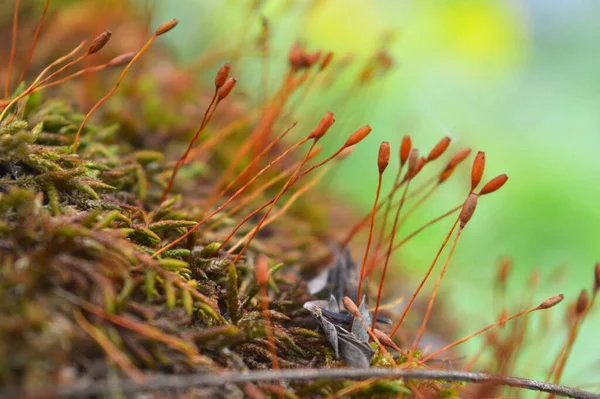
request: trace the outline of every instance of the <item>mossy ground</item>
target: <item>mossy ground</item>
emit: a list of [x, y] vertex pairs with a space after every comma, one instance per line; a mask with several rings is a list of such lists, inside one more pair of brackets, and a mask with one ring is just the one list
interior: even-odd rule
[[[72, 82], [46, 92], [30, 94], [10, 109], [0, 126], [0, 317], [0, 385], [31, 388], [105, 379], [117, 376], [138, 379], [149, 373], [188, 373], [270, 368], [271, 362], [252, 261], [259, 252], [283, 263], [271, 265], [269, 314], [274, 326], [277, 351], [281, 368], [341, 366], [313, 319], [302, 306], [308, 299], [305, 276], [326, 265], [319, 261], [327, 253], [326, 198], [309, 194], [309, 199], [300, 201], [294, 212], [262, 230], [242, 260], [234, 265], [226, 252], [215, 252], [216, 243], [237, 223], [237, 218], [216, 217], [208, 229], [200, 230], [179, 245], [153, 258], [154, 252], [184, 233], [206, 213], [206, 201], [212, 188], [239, 141], [252, 127], [242, 122], [233, 136], [185, 166], [178, 177], [173, 194], [164, 203], [159, 201], [175, 162], [173, 158], [187, 145], [191, 123], [175, 113], [187, 96], [186, 90], [157, 85], [156, 69], [125, 81], [118, 95], [84, 127], [77, 153], [73, 152], [74, 137], [85, 116], [77, 110], [93, 101], [87, 94], [105, 91], [114, 73]], [[347, 385], [343, 382], [321, 382], [288, 385], [288, 394], [302, 396], [326, 396]], [[365, 395], [401, 392], [402, 384], [382, 382], [367, 388]], [[234, 108], [218, 118], [213, 126], [221, 127], [239, 117]], [[146, 66], [154, 56], [171, 72], [176, 71], [164, 58], [166, 51], [147, 54]], [[44, 49], [48, 60], [63, 50], [60, 46]], [[277, 192], [279, 185], [249, 203], [255, 204]], [[231, 386], [227, 395], [243, 395], [242, 388]], [[274, 391], [273, 385], [261, 384], [263, 392]], [[27, 79], [13, 94], [13, 98], [24, 90]], [[239, 234], [254, 228], [252, 221]], [[72, 92], [84, 102], [73, 101]], [[33, 66], [43, 62], [36, 58]]]
[[[237, 263], [231, 245], [256, 227], [263, 213], [258, 213], [239, 229], [227, 246], [219, 246], [242, 218], [277, 194], [284, 187], [285, 179], [263, 190], [258, 183], [290, 174], [302, 158], [295, 153], [272, 168], [233, 203], [237, 212], [220, 213], [176, 245], [170, 246], [233, 193], [240, 183], [212, 202], [214, 196], [232, 177], [225, 177], [238, 152], [251, 138], [263, 146], [276, 130], [290, 122], [278, 97], [256, 113], [242, 95], [229, 97], [203, 131], [199, 145], [181, 169], [166, 200], [161, 201], [176, 164], [190, 142], [214, 90], [171, 62], [169, 51], [154, 43], [107, 103], [102, 105], [82, 129], [76, 152], [73, 144], [88, 111], [113, 85], [121, 70], [108, 68], [29, 95], [9, 107], [0, 121], [0, 386], [30, 389], [124, 378], [139, 381], [150, 375], [208, 373], [272, 368], [274, 355], [267, 336], [266, 313], [272, 323], [279, 368], [344, 368], [314, 317], [302, 305], [316, 298], [308, 293], [307, 281], [332, 263], [330, 248], [356, 221], [344, 206], [323, 189], [305, 193], [298, 186], [282, 197], [274, 213], [294, 205], [272, 223], [261, 229]], [[124, 2], [111, 11], [98, 2], [80, 2], [51, 14], [52, 39], [41, 39], [29, 70], [40, 70], [76, 45], [80, 39], [95, 36], [84, 22], [98, 15], [120, 27], [110, 45], [96, 56], [99, 66], [121, 53], [141, 48], [148, 30], [140, 10]], [[283, 383], [286, 397], [329, 397], [350, 388], [356, 397], [455, 396], [462, 384], [439, 381], [422, 382], [381, 379], [362, 386], [351, 380]], [[265, 382], [219, 389], [195, 388], [174, 396], [262, 397], [281, 393], [279, 384]], [[501, 358], [491, 369], [507, 373], [517, 360], [515, 349], [522, 345], [525, 327], [518, 327], [506, 337], [506, 343], [490, 340], [489, 344]], [[255, 262], [258, 256], [269, 258], [268, 311], [263, 313]], [[371, 366], [419, 368], [417, 349], [412, 360], [400, 355], [393, 360], [378, 351]], [[366, 79], [388, 70], [391, 60], [379, 51], [360, 77]], [[448, 336], [453, 318], [436, 303], [432, 327]], [[33, 32], [37, 18], [33, 2], [24, 1], [21, 25], [25, 32]], [[292, 91], [310, 79], [290, 75], [279, 94]], [[281, 141], [265, 154], [264, 165], [291, 145]], [[18, 96], [36, 76], [31, 71], [9, 98]], [[233, 170], [238, 173], [253, 162], [247, 154]], [[399, 275], [388, 274], [386, 286], [398, 288]], [[1, 16], [0, 32], [9, 32], [9, 20]], [[26, 46], [17, 48], [17, 60], [26, 58]], [[402, 342], [407, 334], [402, 329], [396, 337]], [[419, 316], [425, 310], [415, 303]], [[389, 294], [397, 298], [399, 288]], [[239, 180], [248, 181], [249, 172]]]

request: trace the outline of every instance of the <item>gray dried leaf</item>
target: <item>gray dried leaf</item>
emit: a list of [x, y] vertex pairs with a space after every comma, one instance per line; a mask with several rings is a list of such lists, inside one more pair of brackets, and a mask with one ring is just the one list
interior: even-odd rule
[[[338, 328], [338, 342], [340, 357], [349, 367], [369, 367], [370, 363], [376, 351], [366, 343], [358, 340], [354, 335], [339, 327]], [[339, 330], [343, 330], [343, 332]]]
[[338, 302], [334, 296], [332, 295], [331, 295], [328, 303], [326, 308], [325, 309], [330, 312], [340, 313], [340, 308]]
[[366, 342], [361, 341], [354, 335], [339, 325], [333, 323], [323, 316], [323, 309], [316, 306], [309, 309], [313, 315], [319, 322], [325, 336], [331, 345], [334, 351], [334, 355], [336, 359], [342, 359], [348, 366], [355, 367], [368, 367], [375, 352]]

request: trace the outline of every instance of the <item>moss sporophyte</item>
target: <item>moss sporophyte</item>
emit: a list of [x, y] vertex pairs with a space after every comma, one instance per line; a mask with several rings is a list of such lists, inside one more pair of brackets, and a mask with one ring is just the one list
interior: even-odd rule
[[[205, 69], [215, 76], [207, 86], [183, 67], [175, 67], [160, 40], [179, 24], [172, 19], [149, 33], [139, 8], [125, 2], [115, 11], [96, 0], [64, 6], [15, 1], [11, 20], [1, 20], [0, 30], [11, 40], [6, 62], [1, 63], [6, 88], [0, 104], [0, 372], [1, 394], [34, 397], [121, 394], [146, 391], [158, 398], [167, 388], [187, 397], [233, 396], [264, 397], [407, 397], [476, 395], [482, 385], [498, 396], [511, 387], [542, 390], [558, 396], [594, 397], [583, 391], [558, 385], [575, 339], [596, 298], [600, 279], [597, 265], [592, 296], [583, 290], [569, 319], [569, 336], [545, 383], [511, 377], [524, 337], [525, 315], [552, 308], [563, 299], [561, 294], [517, 312], [504, 311], [497, 321], [467, 337], [452, 342], [446, 322], [442, 342], [432, 343], [439, 330], [429, 320], [444, 319], [443, 304], [435, 300], [461, 234], [469, 234], [468, 225], [477, 207], [486, 212], [482, 197], [498, 191], [509, 179], [502, 173], [479, 188], [485, 172], [485, 153], [476, 153], [463, 203], [407, 232], [407, 220], [452, 177], [471, 154], [471, 148], [452, 149], [450, 137], [443, 137], [424, 157], [406, 135], [398, 149], [386, 141], [374, 146], [370, 125], [338, 128], [334, 114], [323, 109], [312, 128], [298, 128], [293, 107], [327, 85], [349, 62], [330, 51], [310, 51], [296, 43], [290, 49], [283, 81], [262, 104], [252, 105], [235, 76], [242, 67], [224, 58], [245, 51], [262, 54], [270, 39], [267, 20], [262, 20], [260, 40], [242, 44], [229, 55], [202, 54]], [[360, 145], [373, 149], [369, 167], [378, 183], [369, 213], [355, 220], [350, 208], [326, 193], [321, 181]], [[451, 218], [456, 218], [415, 291], [404, 282], [402, 292], [413, 293], [401, 310], [392, 255], [425, 229]], [[371, 86], [394, 66], [388, 52], [381, 48], [356, 72], [355, 86]], [[464, 354], [454, 348], [475, 336], [488, 332], [483, 349], [504, 360], [476, 365], [495, 374], [470, 373], [481, 354]], [[418, 298], [449, 241], [453, 241], [429, 298]], [[65, 15], [95, 15], [104, 27], [71, 25]], [[320, 139], [337, 139], [346, 136], [331, 154], [320, 147]], [[504, 285], [510, 270], [504, 260], [499, 285]], [[399, 168], [389, 176], [394, 152], [398, 151]], [[513, 330], [499, 328], [514, 319], [524, 320]], [[383, 192], [385, 178], [392, 182], [389, 192]], [[450, 352], [465, 359], [449, 361]], [[63, 40], [50, 40], [59, 31]]]

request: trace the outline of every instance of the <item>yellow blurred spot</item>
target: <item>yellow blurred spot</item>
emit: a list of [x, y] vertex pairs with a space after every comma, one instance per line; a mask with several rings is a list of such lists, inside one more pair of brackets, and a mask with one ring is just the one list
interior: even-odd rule
[[382, 28], [379, 19], [379, 15], [382, 10], [375, 6], [376, 2], [372, 2], [361, 0], [317, 0], [310, 10], [303, 35], [310, 43], [325, 49], [333, 49], [340, 54], [351, 53], [359, 56], [371, 54], [375, 48], [379, 47], [382, 35]]
[[458, 60], [477, 68], [489, 68], [496, 69], [510, 66], [519, 60], [523, 49], [524, 37], [523, 28], [516, 13], [505, 4], [495, 1], [450, 1], [438, 3], [431, 11], [432, 23], [436, 23], [441, 47], [445, 47], [445, 52]]

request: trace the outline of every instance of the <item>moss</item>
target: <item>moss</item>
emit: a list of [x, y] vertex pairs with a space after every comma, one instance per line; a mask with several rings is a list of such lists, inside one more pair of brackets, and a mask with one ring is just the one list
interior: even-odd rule
[[[0, 385], [26, 388], [84, 381], [139, 377], [156, 373], [177, 374], [270, 369], [275, 355], [281, 368], [331, 368], [344, 366], [304, 305], [315, 298], [307, 287], [307, 279], [332, 264], [328, 243], [337, 231], [329, 226], [326, 215], [341, 208], [317, 192], [299, 202], [291, 211], [260, 229], [242, 257], [234, 242], [255, 229], [265, 211], [250, 213], [297, 179], [258, 189], [258, 183], [280, 176], [291, 176], [302, 158], [297, 154], [268, 171], [260, 182], [249, 183], [267, 161], [254, 165], [255, 154], [240, 154], [246, 148], [266, 146], [275, 122], [283, 118], [283, 102], [309, 75], [302, 73], [316, 68], [321, 53], [293, 53], [304, 50], [294, 46], [290, 58], [290, 77], [282, 98], [275, 97], [259, 120], [248, 118], [235, 102], [210, 122], [208, 139], [200, 137], [204, 152], [193, 146], [187, 159], [181, 158], [203, 113], [181, 114], [182, 102], [194, 97], [195, 90], [206, 96], [213, 95], [213, 88], [160, 83], [166, 76], [180, 73], [161, 49], [145, 54], [146, 66], [165, 61], [169, 73], [149, 68], [123, 82], [122, 89], [83, 126], [75, 152], [75, 139], [86, 117], [69, 95], [84, 92], [83, 103], [95, 104], [98, 88], [105, 93], [115, 85], [110, 71], [95, 77], [90, 87], [80, 79], [47, 91], [34, 91], [7, 108], [0, 129]], [[292, 382], [284, 386], [288, 397], [324, 397], [355, 386], [356, 381]], [[382, 380], [355, 390], [356, 397], [394, 397], [412, 392], [403, 380]], [[374, 343], [373, 367], [418, 367], [419, 352], [412, 358], [389, 359]], [[198, 223], [247, 183], [249, 191], [235, 200], [236, 212], [218, 214], [200, 229]], [[445, 397], [453, 397], [458, 386], [431, 380], [426, 387]], [[261, 254], [275, 260], [263, 276], [257, 276], [254, 261]], [[221, 197], [215, 197], [232, 179], [229, 171], [245, 171]], [[264, 311], [258, 277], [264, 277], [269, 303]], [[345, 289], [356, 285], [355, 276], [337, 275]], [[36, 77], [30, 76], [10, 97], [17, 98]], [[351, 258], [344, 254], [332, 263], [342, 262], [345, 271], [351, 269]], [[266, 155], [283, 152], [289, 144], [276, 143]], [[248, 216], [248, 222], [225, 242], [234, 227]], [[258, 384], [263, 392], [277, 393], [271, 384]], [[132, 29], [143, 30], [141, 20], [132, 17]], [[376, 64], [369, 76], [388, 68], [383, 64]], [[225, 137], [216, 144], [207, 145], [211, 137]], [[296, 187], [282, 201], [301, 193]], [[47, 48], [45, 54], [61, 53], [59, 49]], [[227, 388], [236, 394], [243, 395], [236, 387]], [[90, 14], [97, 8], [90, 1]], [[278, 203], [273, 215], [284, 206]], [[233, 135], [226, 138], [228, 125]], [[364, 127], [357, 132], [371, 132]]]

